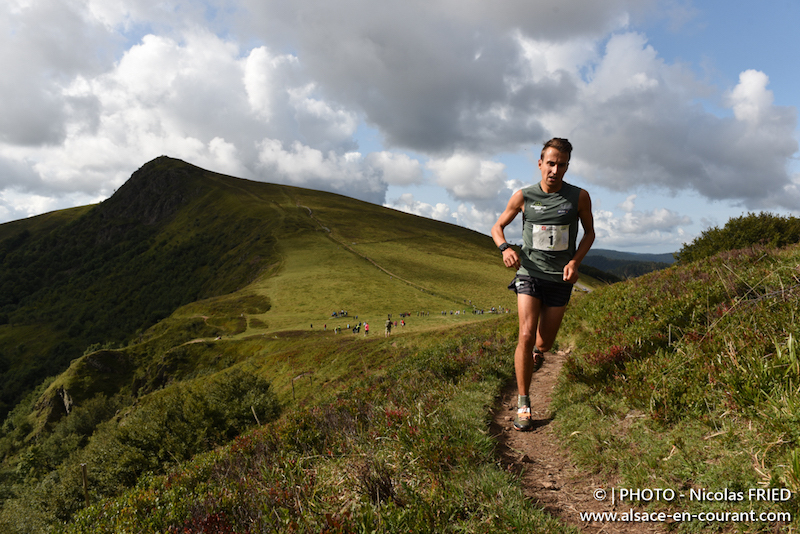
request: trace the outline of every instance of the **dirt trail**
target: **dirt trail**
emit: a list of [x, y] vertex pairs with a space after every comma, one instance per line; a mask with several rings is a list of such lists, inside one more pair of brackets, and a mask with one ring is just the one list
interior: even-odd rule
[[[615, 511], [621, 513], [630, 509], [612, 509], [609, 488], [616, 486], [615, 481], [576, 468], [570, 461], [565, 450], [560, 445], [551, 423], [549, 408], [553, 389], [567, 353], [563, 352], [551, 353], [547, 352], [544, 366], [534, 374], [531, 390], [531, 411], [535, 426], [531, 432], [519, 432], [514, 430], [513, 425], [517, 404], [516, 384], [511, 382], [505, 390], [493, 418], [492, 433], [498, 439], [500, 459], [506, 468], [520, 474], [522, 486], [527, 496], [549, 513], [584, 532], [594, 534], [662, 533], [666, 530], [657, 523], [581, 522], [580, 512], [604, 512]], [[601, 488], [608, 490], [609, 496], [605, 501], [596, 501], [594, 491]]]

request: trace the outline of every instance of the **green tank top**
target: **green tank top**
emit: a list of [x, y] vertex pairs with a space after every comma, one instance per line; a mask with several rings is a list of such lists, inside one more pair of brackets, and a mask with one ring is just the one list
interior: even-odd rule
[[563, 279], [563, 269], [575, 254], [578, 229], [578, 205], [581, 188], [563, 182], [559, 192], [549, 194], [542, 191], [540, 182], [522, 189], [524, 201], [523, 212], [523, 243], [520, 268], [517, 273], [551, 281], [565, 283]]

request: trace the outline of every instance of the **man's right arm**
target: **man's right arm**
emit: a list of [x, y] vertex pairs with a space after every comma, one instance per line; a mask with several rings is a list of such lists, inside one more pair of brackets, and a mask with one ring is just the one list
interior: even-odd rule
[[[492, 228], [491, 234], [495, 243], [498, 247], [507, 241], [504, 235], [504, 228], [514, 220], [523, 207], [525, 201], [521, 190], [513, 194], [507, 206], [497, 221]], [[506, 267], [518, 269], [520, 265], [520, 261], [516, 251], [510, 247], [504, 250], [502, 254], [503, 262]]]

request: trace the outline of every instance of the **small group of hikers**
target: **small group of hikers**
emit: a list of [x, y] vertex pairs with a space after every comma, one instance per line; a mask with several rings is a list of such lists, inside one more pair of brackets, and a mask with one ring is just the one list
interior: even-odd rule
[[[401, 327], [406, 325], [406, 319], [401, 319], [399, 323], [396, 321], [392, 321], [392, 314], [388, 314], [386, 320], [385, 335], [387, 336], [392, 332], [392, 327], [401, 326]], [[369, 334], [369, 323], [365, 322], [360, 322], [351, 328], [350, 327], [350, 323], [347, 323], [347, 330], [349, 330], [355, 334], [360, 334], [363, 327], [365, 336]], [[340, 334], [343, 327], [339, 326], [333, 328], [333, 334]], [[326, 332], [328, 331], [328, 326], [327, 323], [322, 326], [322, 330]], [[311, 323], [311, 329], [314, 330], [314, 323]]]
[[[365, 335], [368, 333], [369, 329], [369, 325], [366, 323], [359, 322], [359, 323], [355, 325], [351, 328], [349, 322], [347, 325], [347, 329], [352, 331], [353, 334], [357, 334], [361, 332], [362, 325], [362, 323], [365, 329]], [[340, 327], [339, 330], [335, 333], [339, 333], [342, 329]]]
[[[398, 326], [398, 321], [392, 321], [391, 314], [388, 314], [387, 319], [385, 322], [385, 337], [389, 337], [391, 333], [392, 328]], [[400, 326], [403, 327], [407, 324], [403, 318], [399, 323]], [[402, 317], [405, 317], [405, 314], [401, 314]]]
[[[402, 327], [406, 326], [405, 317], [410, 317], [411, 313], [400, 313], [402, 319], [398, 322], [397, 320], [392, 321], [392, 314], [387, 314], [387, 319], [385, 325], [385, 336], [389, 336], [393, 327], [401, 326]], [[369, 334], [369, 324], [366, 322], [359, 322], [351, 327], [350, 322], [346, 326], [346, 330], [351, 330], [353, 334], [359, 334], [363, 328], [365, 336]], [[340, 325], [332, 329], [335, 334], [341, 333], [343, 329]], [[345, 317], [348, 315], [344, 310], [340, 316]], [[327, 325], [326, 322], [323, 326], [323, 331], [327, 331]], [[313, 330], [313, 323], [311, 323], [309, 327]], [[428, 312], [418, 312], [424, 314]], [[354, 319], [358, 319], [357, 314]]]

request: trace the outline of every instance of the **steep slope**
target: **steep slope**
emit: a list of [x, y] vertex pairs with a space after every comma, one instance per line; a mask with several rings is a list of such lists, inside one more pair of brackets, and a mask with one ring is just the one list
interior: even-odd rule
[[60, 217], [44, 217], [9, 224], [11, 235], [0, 244], [0, 288], [0, 313], [6, 324], [0, 328], [0, 413], [14, 405], [25, 391], [49, 375], [55, 375], [93, 343], [125, 343], [184, 303], [238, 289], [253, 279], [274, 254], [275, 240], [269, 232], [251, 232], [231, 239], [224, 230], [226, 223], [213, 221], [220, 215], [204, 213], [203, 206], [219, 194], [203, 170], [168, 158], [159, 158], [141, 168], [114, 196], [97, 206], [62, 213]]
[[[392, 314], [425, 312], [426, 321], [411, 322], [410, 329], [429, 328], [454, 320], [452, 314], [514, 305], [512, 296], [502, 289], [512, 275], [501, 266], [490, 238], [472, 231], [328, 193], [239, 179], [210, 172], [178, 160], [161, 156], [141, 167], [112, 197], [100, 204], [0, 226], [1, 287], [5, 288], [0, 314], [8, 321], [0, 327], [0, 409], [7, 411], [46, 376], [61, 373], [89, 347], [110, 349], [144, 343], [154, 336], [146, 331], [184, 305], [226, 295], [231, 298], [190, 307], [176, 315], [167, 346], [148, 350], [149, 357], [127, 356], [127, 371], [111, 380], [105, 375], [103, 388], [89, 380], [70, 380], [37, 405], [48, 409], [46, 420], [53, 422], [65, 413], [62, 406], [65, 394], [74, 402], [102, 391], [108, 394], [125, 382], [133, 394], [142, 381], [156, 385], [139, 367], [169, 348], [213, 332], [242, 337], [279, 331], [344, 326], [356, 320], [372, 322], [373, 332]], [[197, 318], [211, 316], [222, 307], [225, 325], [215, 329]], [[256, 297], [261, 303], [245, 315], [240, 302]], [[331, 312], [349, 310], [348, 318], [331, 319]], [[136, 374], [141, 378], [135, 387], [129, 383]], [[83, 392], [76, 391], [75, 383], [84, 383]]]

